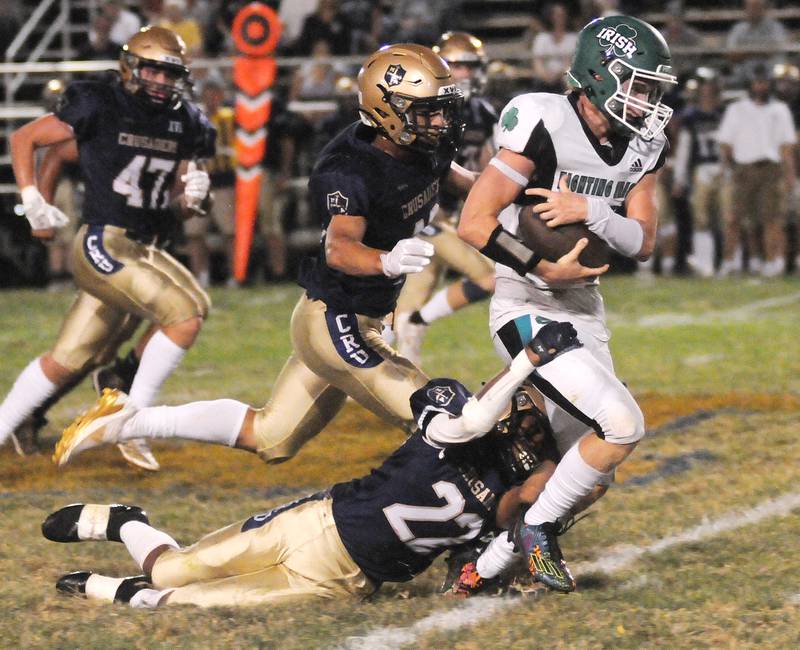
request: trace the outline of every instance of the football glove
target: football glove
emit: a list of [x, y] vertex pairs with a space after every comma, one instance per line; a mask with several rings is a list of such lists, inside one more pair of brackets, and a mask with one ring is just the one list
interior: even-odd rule
[[198, 169], [195, 161], [189, 161], [187, 169], [187, 173], [181, 176], [181, 180], [185, 183], [184, 194], [187, 206], [192, 209], [200, 209], [201, 204], [207, 197], [210, 187], [210, 178], [206, 171]]
[[540, 358], [539, 367], [551, 361], [564, 352], [582, 347], [582, 343], [578, 340], [576, 331], [571, 323], [565, 322], [551, 321], [542, 327], [528, 345]]
[[56, 228], [61, 228], [69, 224], [69, 217], [56, 207], [47, 203], [37, 188], [33, 185], [29, 185], [21, 190], [21, 195], [25, 214], [31, 226], [32, 230], [44, 230]]
[[419, 272], [430, 263], [430, 259], [436, 251], [431, 243], [416, 238], [402, 239], [395, 245], [391, 252], [380, 254], [383, 273], [388, 277], [393, 278], [409, 273]]

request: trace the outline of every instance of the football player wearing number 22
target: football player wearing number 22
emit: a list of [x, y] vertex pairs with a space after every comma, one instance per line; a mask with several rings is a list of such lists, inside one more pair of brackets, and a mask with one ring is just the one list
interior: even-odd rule
[[[656, 173], [663, 164], [667, 144], [662, 132], [673, 112], [660, 101], [666, 85], [675, 84], [668, 47], [661, 35], [648, 24], [631, 16], [610, 16], [593, 20], [580, 33], [568, 79], [573, 90], [567, 95], [534, 92], [516, 97], [501, 112], [497, 141], [499, 151], [473, 187], [464, 206], [458, 234], [498, 263], [496, 289], [490, 308], [490, 327], [498, 354], [511, 359], [549, 320], [572, 322], [584, 347], [567, 352], [532, 375], [532, 382], [549, 398], [547, 408], [553, 429], [562, 433], [559, 443], [563, 457], [541, 496], [519, 521], [512, 536], [537, 579], [565, 593], [576, 588], [567, 571], [556, 577], [540, 570], [561, 557], [556, 538], [558, 518], [563, 518], [574, 504], [597, 485], [611, 480], [615, 467], [629, 455], [645, 432], [643, 415], [630, 392], [615, 375], [608, 345], [609, 335], [596, 276], [569, 283], [550, 283], [528, 273], [539, 257], [515, 237], [523, 204], [534, 203], [534, 211], [552, 227], [580, 221], [622, 255], [644, 260], [652, 253], [657, 225], [655, 202]], [[512, 544], [501, 534], [478, 561], [477, 569], [483, 579], [493, 577], [513, 557]]]
[[[183, 98], [189, 76], [184, 42], [169, 30], [151, 26], [136, 33], [122, 49], [119, 74], [110, 79], [73, 82], [66, 90], [57, 110], [23, 126], [10, 136], [13, 168], [33, 234], [45, 238], [64, 223], [63, 214], [44, 200], [35, 183], [34, 150], [75, 140], [79, 151], [79, 163], [86, 188], [83, 224], [73, 245], [74, 277], [80, 291], [64, 320], [54, 346], [24, 368], [0, 408], [0, 444], [6, 441], [23, 420], [57, 391], [115, 352], [119, 342], [130, 335], [129, 327], [143, 319], [159, 325], [145, 346], [130, 392], [130, 400], [140, 406], [149, 406], [162, 384], [195, 341], [211, 305], [208, 297], [188, 270], [161, 248], [175, 226], [175, 212], [185, 217], [201, 212], [209, 190], [209, 178], [196, 161], [214, 154], [215, 131], [200, 110]], [[158, 468], [154, 458], [150, 468]]]

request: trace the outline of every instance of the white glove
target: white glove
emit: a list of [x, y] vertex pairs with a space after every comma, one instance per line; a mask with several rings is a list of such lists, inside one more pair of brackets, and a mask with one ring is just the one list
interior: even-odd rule
[[29, 185], [22, 189], [21, 193], [25, 214], [33, 230], [42, 230], [56, 228], [61, 228], [69, 224], [69, 217], [56, 207], [47, 203], [37, 188], [33, 185]]
[[199, 208], [201, 204], [208, 194], [210, 187], [210, 179], [208, 173], [198, 169], [195, 161], [189, 161], [187, 169], [187, 173], [181, 176], [181, 180], [185, 183], [184, 192], [186, 203], [190, 208]]
[[391, 251], [380, 255], [383, 272], [386, 276], [392, 278], [409, 273], [419, 272], [430, 263], [430, 259], [435, 251], [434, 246], [430, 243], [417, 238], [401, 239]]

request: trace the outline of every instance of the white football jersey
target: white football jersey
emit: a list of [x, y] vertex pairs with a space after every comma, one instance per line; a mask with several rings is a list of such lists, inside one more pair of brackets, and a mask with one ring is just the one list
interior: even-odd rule
[[[528, 93], [512, 99], [503, 110], [496, 132], [496, 145], [526, 156], [535, 163], [535, 170], [527, 186], [557, 190], [561, 178], [565, 176], [571, 190], [579, 194], [603, 199], [617, 212], [624, 215], [624, 203], [629, 192], [644, 175], [655, 171], [663, 165], [666, 152], [666, 138], [661, 134], [649, 142], [637, 137], [626, 140], [614, 137], [611, 144], [601, 144], [577, 112], [577, 96], [546, 93]], [[512, 233], [517, 233], [519, 211], [523, 205], [540, 201], [539, 197], [528, 197], [521, 191], [516, 202], [504, 210], [499, 217], [501, 224]], [[546, 284], [538, 278], [532, 281], [521, 277], [509, 267], [497, 264], [498, 292], [502, 293], [507, 280], [546, 288]]]

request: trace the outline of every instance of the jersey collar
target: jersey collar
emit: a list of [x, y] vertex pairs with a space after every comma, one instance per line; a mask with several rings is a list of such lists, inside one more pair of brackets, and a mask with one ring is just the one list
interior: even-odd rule
[[616, 166], [623, 158], [628, 148], [629, 140], [612, 132], [608, 139], [610, 144], [601, 144], [587, 123], [581, 115], [578, 109], [578, 93], [573, 92], [568, 95], [568, 99], [583, 130], [587, 138], [600, 158], [609, 166]]

